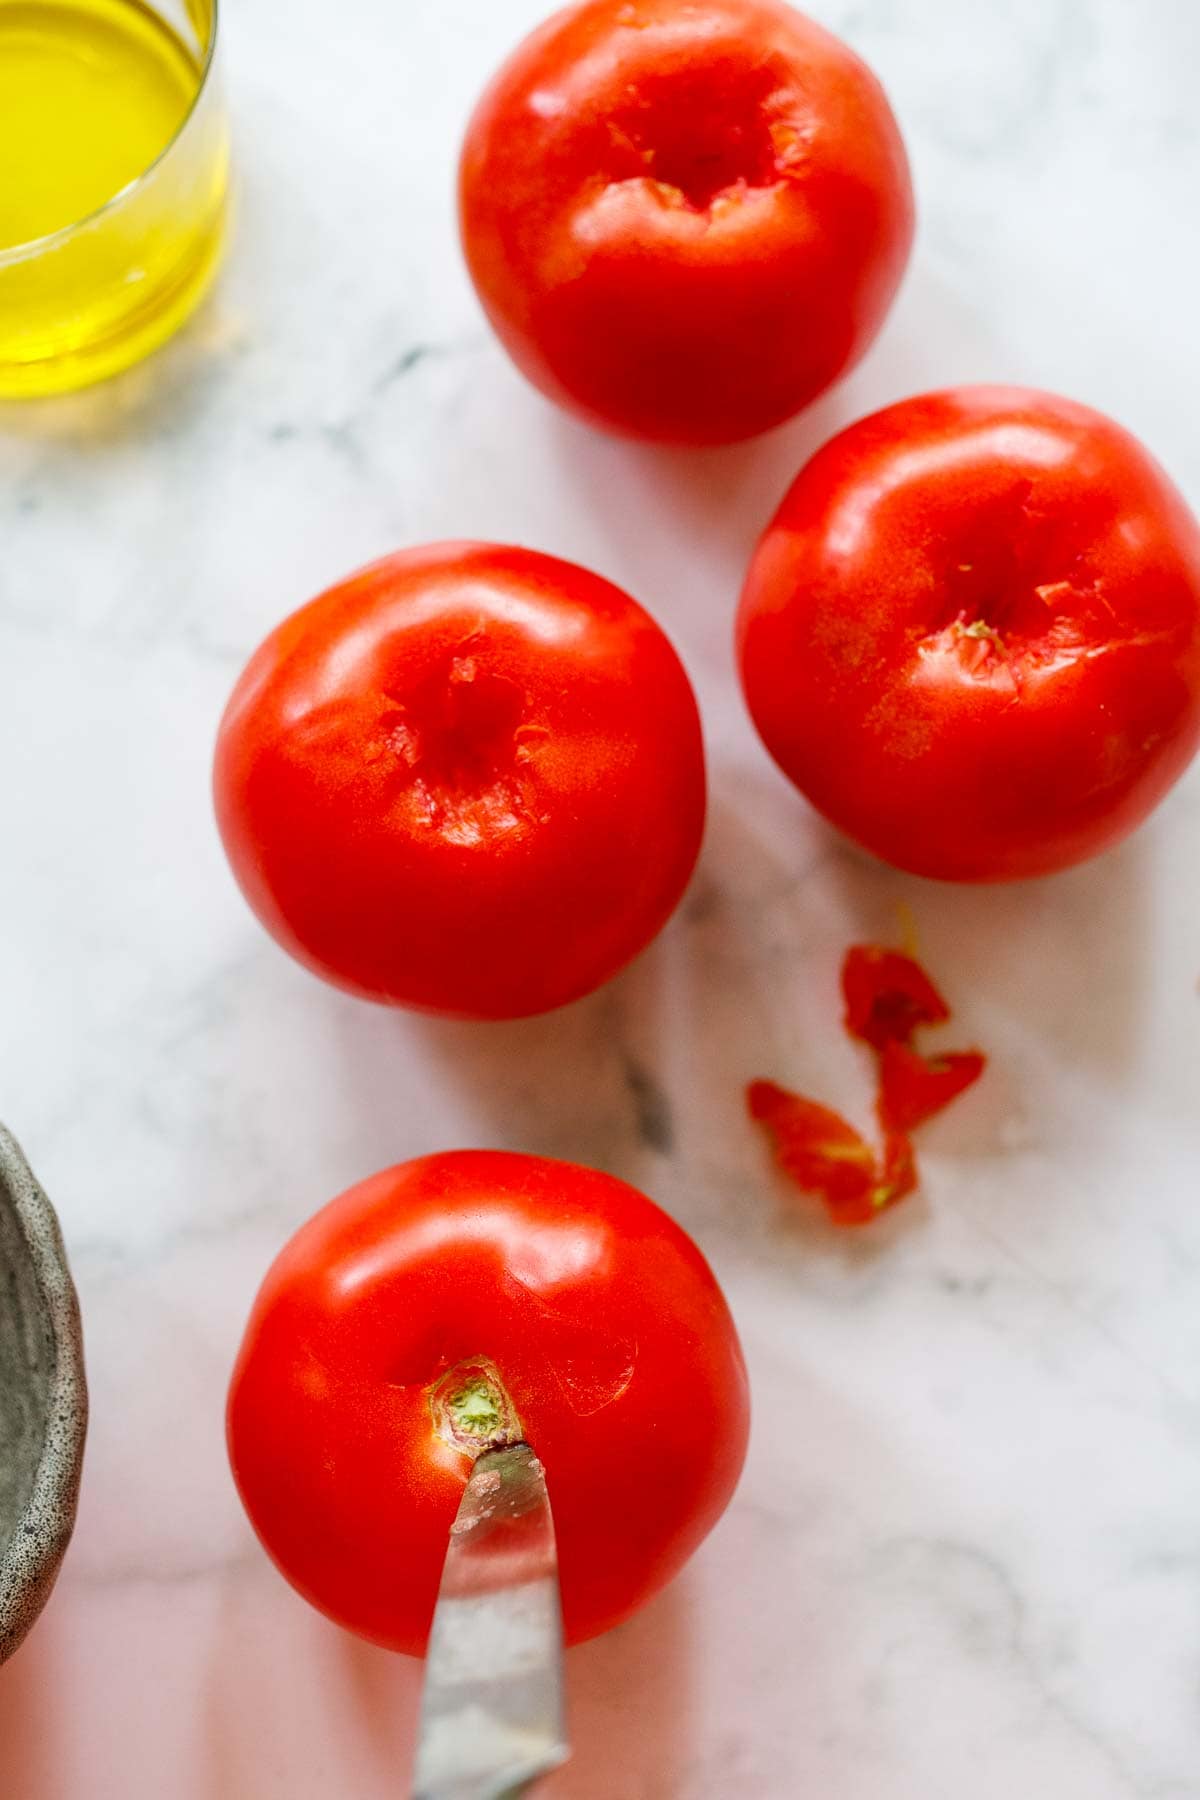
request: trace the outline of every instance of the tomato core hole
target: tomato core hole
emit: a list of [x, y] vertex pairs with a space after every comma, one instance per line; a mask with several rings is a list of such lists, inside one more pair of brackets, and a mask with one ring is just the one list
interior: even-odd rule
[[533, 762], [537, 750], [551, 735], [545, 728], [526, 722], [528, 699], [519, 684], [487, 668], [478, 654], [464, 650], [412, 692], [394, 696], [395, 704], [381, 719], [382, 743], [397, 763], [403, 785], [423, 821], [453, 842], [475, 844], [513, 832], [539, 817]]
[[426, 681], [411, 697], [394, 721], [390, 742], [395, 753], [412, 768], [420, 767], [449, 785], [468, 787], [490, 781], [498, 767], [516, 760], [518, 732], [525, 714], [525, 697], [519, 685], [481, 666], [475, 654], [456, 655], [447, 670]]
[[708, 211], [719, 197], [741, 190], [770, 187], [782, 179], [800, 134], [787, 128], [775, 99], [775, 82], [770, 72], [718, 67], [672, 74], [641, 84], [630, 104], [609, 121], [610, 138], [617, 155], [617, 180], [647, 179], [678, 194], [684, 204], [695, 211]]
[[947, 602], [932, 637], [942, 647], [955, 652], [964, 666], [982, 672], [1014, 656], [1024, 657], [1046, 644], [1062, 622], [1056, 589], [1034, 586], [1031, 581], [1016, 576], [1007, 588], [991, 582], [971, 580], [975, 572], [970, 566], [955, 570], [947, 585]]
[[1022, 654], [1051, 640], [1062, 641], [1082, 614], [1099, 604], [1094, 587], [1068, 546], [1062, 545], [1055, 519], [1036, 506], [1033, 481], [1022, 476], [1005, 491], [982, 502], [947, 546], [941, 576], [942, 603], [934, 634], [951, 632], [961, 655], [978, 660], [1011, 652]]

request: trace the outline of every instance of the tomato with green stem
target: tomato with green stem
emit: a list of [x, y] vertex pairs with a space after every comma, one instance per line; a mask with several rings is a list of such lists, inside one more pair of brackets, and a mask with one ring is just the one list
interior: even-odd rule
[[503, 1152], [457, 1152], [428, 1157], [379, 1173], [336, 1199], [295, 1235], [266, 1277], [252, 1312], [230, 1388], [227, 1434], [236, 1481], [252, 1522], [269, 1553], [300, 1593], [343, 1626], [387, 1647], [418, 1655], [425, 1647], [449, 1532], [474, 1459], [484, 1448], [527, 1440], [544, 1463], [557, 1528], [566, 1638], [578, 1642], [622, 1621], [676, 1574], [719, 1518], [739, 1480], [748, 1434], [748, 1393], [740, 1346], [725, 1300], [701, 1252], [678, 1225], [641, 1193], [612, 1177], [574, 1165]]

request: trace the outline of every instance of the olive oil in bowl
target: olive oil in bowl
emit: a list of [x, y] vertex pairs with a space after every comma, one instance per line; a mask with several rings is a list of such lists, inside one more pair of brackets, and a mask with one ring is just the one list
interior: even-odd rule
[[141, 0], [0, 0], [0, 394], [37, 394], [73, 387], [115, 372], [164, 340], [193, 308], [216, 266], [223, 236], [228, 178], [226, 128], [211, 70], [216, 23], [210, 0], [200, 0], [176, 21]]

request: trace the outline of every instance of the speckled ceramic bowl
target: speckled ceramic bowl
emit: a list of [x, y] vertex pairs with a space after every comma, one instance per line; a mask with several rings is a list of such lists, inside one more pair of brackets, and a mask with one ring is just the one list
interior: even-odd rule
[[73, 1530], [87, 1420], [87, 1400], [79, 1311], [56, 1216], [13, 1138], [0, 1126], [0, 1662], [13, 1653], [36, 1620], [52, 1588]]

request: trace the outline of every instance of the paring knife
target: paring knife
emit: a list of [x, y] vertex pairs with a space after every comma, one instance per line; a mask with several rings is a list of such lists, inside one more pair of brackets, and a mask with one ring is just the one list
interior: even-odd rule
[[428, 1650], [413, 1800], [514, 1800], [569, 1756], [565, 1719], [562, 1622], [554, 1528], [543, 1468], [530, 1447], [524, 1444], [486, 1452], [477, 1459], [451, 1531]]

